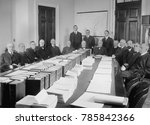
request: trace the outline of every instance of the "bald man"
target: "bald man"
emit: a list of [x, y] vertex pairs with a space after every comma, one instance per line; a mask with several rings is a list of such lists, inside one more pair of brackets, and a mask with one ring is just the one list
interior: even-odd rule
[[5, 53], [2, 54], [0, 58], [0, 72], [4, 72], [10, 70], [11, 70], [18, 67], [20, 63], [20, 58], [19, 54], [15, 51], [14, 46], [14, 44], [13, 43], [9, 43], [7, 44], [7, 48], [5, 52]]

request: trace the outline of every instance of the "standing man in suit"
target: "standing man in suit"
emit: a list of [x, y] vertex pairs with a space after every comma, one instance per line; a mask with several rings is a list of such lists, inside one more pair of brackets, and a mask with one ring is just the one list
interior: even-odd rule
[[105, 33], [105, 37], [102, 39], [103, 43], [103, 47], [105, 47], [107, 51], [107, 56], [112, 56], [113, 52], [113, 39], [109, 37], [109, 31], [107, 30], [105, 30], [104, 35]]
[[92, 52], [95, 45], [95, 41], [94, 37], [90, 35], [90, 30], [87, 29], [86, 32], [86, 34], [83, 40], [86, 41], [86, 48], [88, 49], [92, 49]]
[[18, 67], [20, 64], [20, 58], [18, 57], [20, 57], [18, 53], [16, 52], [14, 48], [14, 44], [13, 43], [9, 43], [8, 45], [7, 43], [7, 48], [5, 52], [5, 53], [2, 54], [0, 58], [0, 72], [4, 72], [10, 70], [11, 70]]
[[82, 35], [79, 31], [78, 33], [78, 28], [76, 24], [75, 26], [74, 24], [73, 29], [74, 30], [70, 35], [71, 46], [75, 49], [79, 49], [81, 46], [82, 39]]
[[40, 46], [39, 44], [39, 47], [36, 48], [36, 53], [38, 57], [40, 60], [44, 60], [48, 58], [47, 51], [45, 47], [45, 42], [42, 38], [39, 42]]
[[32, 63], [38, 61], [38, 57], [36, 53], [36, 45], [35, 41], [31, 41], [30, 44], [30, 48], [27, 49], [26, 52], [28, 58], [30, 63]]
[[61, 53], [59, 47], [56, 46], [56, 42], [55, 39], [51, 39], [51, 56], [53, 57], [61, 55]]

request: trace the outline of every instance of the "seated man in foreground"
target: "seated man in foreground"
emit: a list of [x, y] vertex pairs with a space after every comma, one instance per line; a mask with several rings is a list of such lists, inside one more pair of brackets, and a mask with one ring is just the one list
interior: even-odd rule
[[7, 48], [5, 52], [5, 53], [2, 54], [0, 58], [0, 72], [4, 72], [10, 70], [11, 70], [18, 67], [20, 63], [20, 58], [18, 57], [20, 57], [18, 53], [16, 52], [14, 48], [14, 44], [13, 43], [9, 43], [8, 45], [7, 43]]
[[139, 57], [134, 65], [134, 66], [131, 67], [130, 70], [129, 70], [122, 72], [122, 76], [130, 80], [137, 77], [142, 77], [143, 75], [147, 78], [150, 78], [150, 54], [148, 53], [149, 47], [147, 44], [143, 43], [141, 46], [141, 51], [140, 49], [141, 56]]

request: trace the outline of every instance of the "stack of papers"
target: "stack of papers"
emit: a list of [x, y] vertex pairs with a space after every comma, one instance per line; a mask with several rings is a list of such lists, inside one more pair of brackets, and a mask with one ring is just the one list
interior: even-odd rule
[[75, 73], [75, 75], [76, 73], [78, 77], [79, 76], [83, 70], [83, 66], [81, 65], [76, 64], [75, 67], [70, 70], [70, 71]]
[[112, 59], [113, 58], [109, 57], [102, 56], [102, 58], [98, 66], [97, 70], [96, 70], [92, 80], [87, 89], [88, 92], [99, 93], [105, 93], [110, 94], [111, 92], [112, 76]]
[[94, 95], [96, 95], [91, 93], [85, 92], [84, 94], [79, 97], [76, 101], [71, 104], [71, 105], [79, 107], [88, 108], [101, 108], [105, 105], [102, 103], [96, 103], [94, 100]]
[[62, 78], [64, 77], [61, 78], [57, 81], [47, 90], [48, 94], [53, 94], [58, 96], [58, 102], [61, 103], [66, 103], [68, 100], [73, 94], [77, 87], [77, 79], [73, 77], [65, 76], [67, 77]]
[[52, 108], [56, 107], [58, 99], [57, 100], [57, 96], [53, 95], [48, 95], [46, 91], [47, 90], [42, 89], [44, 90], [40, 90], [42, 91], [40, 92], [35, 96], [33, 96], [29, 95], [25, 97], [16, 103], [16, 107], [18, 108], [22, 108], [24, 107], [28, 108], [30, 107], [34, 107], [38, 108], [36, 107], [43, 108]]
[[28, 71], [23, 70], [19, 70], [15, 71], [4, 76], [9, 77], [12, 79], [18, 80], [22, 79], [23, 80], [27, 78], [36, 74], [38, 73], [36, 72]]
[[92, 67], [95, 61], [94, 58], [90, 57], [88, 57], [82, 61], [82, 66], [83, 64], [84, 68], [88, 69], [92, 69]]
[[51, 63], [45, 62], [47, 61], [44, 61], [37, 63], [26, 67], [22, 69], [29, 70], [37, 70], [42, 71], [40, 70], [45, 70], [53, 66], [53, 64]]
[[9, 79], [11, 78], [5, 77], [0, 77], [0, 83], [8, 83], [12, 81], [12, 80]]

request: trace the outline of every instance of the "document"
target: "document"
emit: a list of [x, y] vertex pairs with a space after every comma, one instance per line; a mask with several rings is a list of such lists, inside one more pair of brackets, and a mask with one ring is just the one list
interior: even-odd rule
[[76, 101], [71, 104], [72, 105], [80, 107], [89, 108], [101, 108], [105, 105], [102, 103], [96, 103], [94, 100], [94, 94], [86, 92], [84, 94], [79, 97]]
[[[45, 91], [44, 89], [40, 91], [35, 97], [36, 101], [37, 99], [37, 104], [41, 104], [39, 105], [43, 104], [41, 105], [47, 105], [47, 107], [51, 107], [54, 106], [55, 103], [55, 107], [56, 106], [58, 99], [57, 101], [57, 96], [53, 95], [48, 95], [46, 89]], [[36, 104], [35, 102], [34, 104]]]
[[111, 95], [101, 94], [95, 94], [94, 97], [94, 101], [100, 103], [112, 104], [119, 105], [127, 106], [128, 104], [128, 98], [124, 97], [115, 96]]
[[111, 92], [111, 81], [99, 80], [92, 80], [88, 87], [86, 91], [88, 92], [99, 93], [106, 93], [110, 94]]
[[95, 72], [95, 74], [107, 74], [111, 75], [112, 71], [112, 69], [108, 69], [98, 68]]

